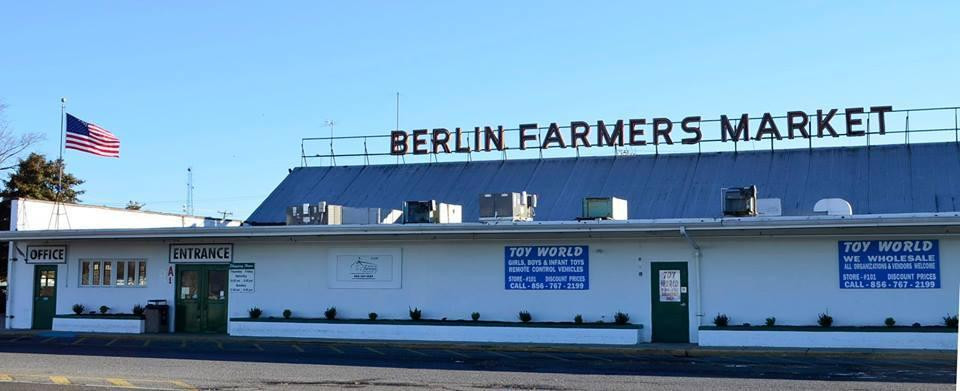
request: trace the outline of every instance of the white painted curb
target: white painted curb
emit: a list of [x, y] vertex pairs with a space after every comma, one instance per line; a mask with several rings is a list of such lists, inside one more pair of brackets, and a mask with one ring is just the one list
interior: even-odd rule
[[920, 349], [953, 350], [957, 349], [957, 332], [894, 332], [872, 331], [861, 332], [855, 331], [775, 331], [753, 330], [699, 330], [699, 345], [705, 347], [786, 347], [809, 348], [862, 348], [885, 349]]

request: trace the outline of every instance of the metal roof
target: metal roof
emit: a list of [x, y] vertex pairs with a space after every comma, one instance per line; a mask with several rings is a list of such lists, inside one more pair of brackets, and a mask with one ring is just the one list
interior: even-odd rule
[[721, 217], [720, 189], [724, 187], [757, 185], [760, 198], [781, 198], [783, 215], [811, 215], [815, 203], [822, 198], [842, 198], [852, 203], [854, 214], [929, 213], [960, 211], [960, 143], [927, 143], [923, 144], [690, 154], [648, 155], [509, 160], [444, 163], [295, 168], [247, 219], [251, 224], [281, 224], [285, 222], [285, 208], [293, 205], [323, 201], [346, 206], [400, 209], [406, 200], [433, 200], [462, 205], [464, 222], [478, 221], [478, 195], [485, 193], [526, 191], [540, 196], [535, 219], [543, 221], [573, 220], [579, 215], [583, 196], [614, 196], [628, 200], [630, 219], [709, 218]]

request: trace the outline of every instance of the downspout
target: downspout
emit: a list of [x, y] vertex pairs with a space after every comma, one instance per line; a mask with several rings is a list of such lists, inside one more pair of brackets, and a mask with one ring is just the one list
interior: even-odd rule
[[702, 297], [701, 288], [701, 271], [700, 266], [702, 254], [701, 248], [692, 236], [687, 231], [685, 226], [680, 226], [680, 233], [686, 240], [693, 250], [694, 268], [696, 271], [696, 304], [695, 313], [698, 319], [697, 324], [698, 329], [702, 322], [702, 306], [701, 301]]
[[6, 308], [3, 321], [4, 323], [4, 328], [8, 330], [12, 328], [13, 323], [14, 303], [13, 297], [14, 295], [14, 291], [12, 283], [12, 276], [15, 275], [15, 258], [16, 242], [10, 240], [8, 251], [7, 283]]

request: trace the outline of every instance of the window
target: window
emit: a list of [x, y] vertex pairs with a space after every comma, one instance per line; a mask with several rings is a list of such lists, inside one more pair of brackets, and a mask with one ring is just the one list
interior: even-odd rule
[[80, 285], [90, 287], [108, 287], [112, 286], [123, 287], [141, 287], [146, 286], [147, 280], [147, 269], [145, 260], [122, 260], [118, 261], [110, 260], [81, 260], [80, 264], [81, 272], [80, 271], [81, 278]]

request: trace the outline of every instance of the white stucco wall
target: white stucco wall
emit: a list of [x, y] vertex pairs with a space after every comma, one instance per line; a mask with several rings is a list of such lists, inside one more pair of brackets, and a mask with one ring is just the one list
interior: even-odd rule
[[[128, 228], [186, 227], [201, 226], [239, 226], [241, 221], [212, 219], [204, 217], [130, 210], [89, 205], [67, 204], [60, 204], [58, 214], [56, 204], [52, 202], [23, 199], [11, 200], [11, 228], [17, 230]], [[26, 243], [19, 243], [15, 246], [11, 246], [8, 267], [8, 301], [6, 319], [8, 328], [30, 328], [32, 320], [32, 307], [34, 267], [14, 260], [23, 257], [15, 250], [25, 251]], [[81, 252], [68, 254], [72, 262], [58, 267], [58, 282], [63, 288], [75, 287], [79, 280], [75, 273], [79, 267], [76, 262], [77, 256], [87, 256], [91, 254], [81, 247], [72, 246], [68, 253], [78, 249]], [[103, 301], [100, 296], [109, 296], [116, 293], [89, 291], [90, 301]], [[117, 304], [127, 312], [136, 303], [121, 297]], [[58, 291], [58, 313], [65, 313], [60, 306], [64, 300], [70, 301], [69, 297]], [[150, 267], [162, 267], [157, 262], [165, 260], [166, 254], [165, 249], [161, 258], [154, 256], [154, 261], [149, 263]], [[112, 250], [101, 249], [93, 256], [111, 256]], [[159, 272], [148, 273], [148, 278], [155, 278]], [[163, 294], [173, 295], [171, 288]], [[85, 298], [88, 294], [81, 294], [80, 298]], [[121, 248], [130, 249], [129, 244]], [[119, 249], [118, 253], [124, 253], [124, 249]], [[108, 303], [95, 305], [103, 305], [114, 306]], [[164, 298], [159, 296], [149, 298]]]
[[[472, 311], [480, 312], [483, 320], [515, 321], [519, 310], [529, 310], [536, 321], [569, 321], [579, 312], [587, 322], [602, 320], [610, 322], [615, 311], [629, 312], [632, 322], [642, 324], [641, 341], [650, 341], [651, 330], [650, 263], [657, 261], [687, 261], [690, 275], [690, 339], [696, 343], [699, 324], [709, 325], [716, 313], [727, 313], [733, 325], [745, 322], [758, 325], [768, 316], [775, 316], [780, 325], [813, 325], [819, 312], [829, 311], [838, 326], [880, 325], [890, 315], [902, 326], [917, 322], [926, 325], [938, 325], [946, 314], [957, 314], [960, 270], [956, 256], [960, 250], [960, 240], [945, 236], [904, 236], [900, 239], [940, 239], [940, 289], [840, 289], [837, 240], [895, 238], [878, 234], [873, 236], [801, 238], [797, 237], [695, 238], [702, 250], [700, 292], [697, 287], [698, 273], [690, 245], [681, 239], [603, 239], [445, 240], [433, 239], [329, 241], [280, 239], [262, 240], [218, 240], [217, 243], [234, 243], [234, 263], [256, 263], [255, 293], [230, 293], [229, 316], [246, 318], [248, 309], [255, 306], [264, 310], [264, 316], [278, 316], [289, 307], [296, 317], [322, 317], [327, 306], [336, 306], [340, 318], [365, 318], [369, 312], [377, 312], [381, 319], [406, 319], [408, 307], [421, 307], [424, 318], [468, 319]], [[132, 305], [151, 299], [166, 299], [173, 305], [174, 286], [167, 278], [169, 240], [68, 242], [68, 264], [60, 266], [57, 313], [68, 313], [75, 302], [94, 308], [104, 304], [127, 313]], [[508, 245], [589, 245], [590, 288], [584, 291], [514, 291], [504, 289], [504, 249]], [[334, 251], [359, 248], [400, 249], [402, 256], [402, 287], [398, 289], [337, 289], [328, 287], [328, 256]], [[134, 258], [147, 259], [149, 284], [146, 288], [80, 288], [78, 272], [80, 258]], [[12, 272], [17, 280], [31, 283], [16, 285], [13, 328], [30, 328], [32, 268], [19, 262]], [[696, 316], [697, 300], [702, 297], [702, 320]]]
[[[766, 317], [775, 316], [778, 325], [816, 325], [818, 313], [829, 312], [837, 326], [882, 326], [886, 317], [894, 317], [898, 325], [910, 325], [916, 321], [924, 325], [942, 325], [942, 318], [948, 314], [955, 315], [958, 311], [958, 287], [960, 283], [960, 239], [932, 236], [866, 236], [853, 237], [787, 238], [704, 239], [699, 241], [703, 254], [701, 268], [704, 278], [702, 288], [704, 323], [711, 326], [713, 317], [719, 313], [728, 314], [731, 324], [749, 323], [762, 326]], [[837, 245], [838, 240], [865, 240], [870, 239], [940, 239], [940, 289], [840, 289], [839, 284], [839, 265]]]

